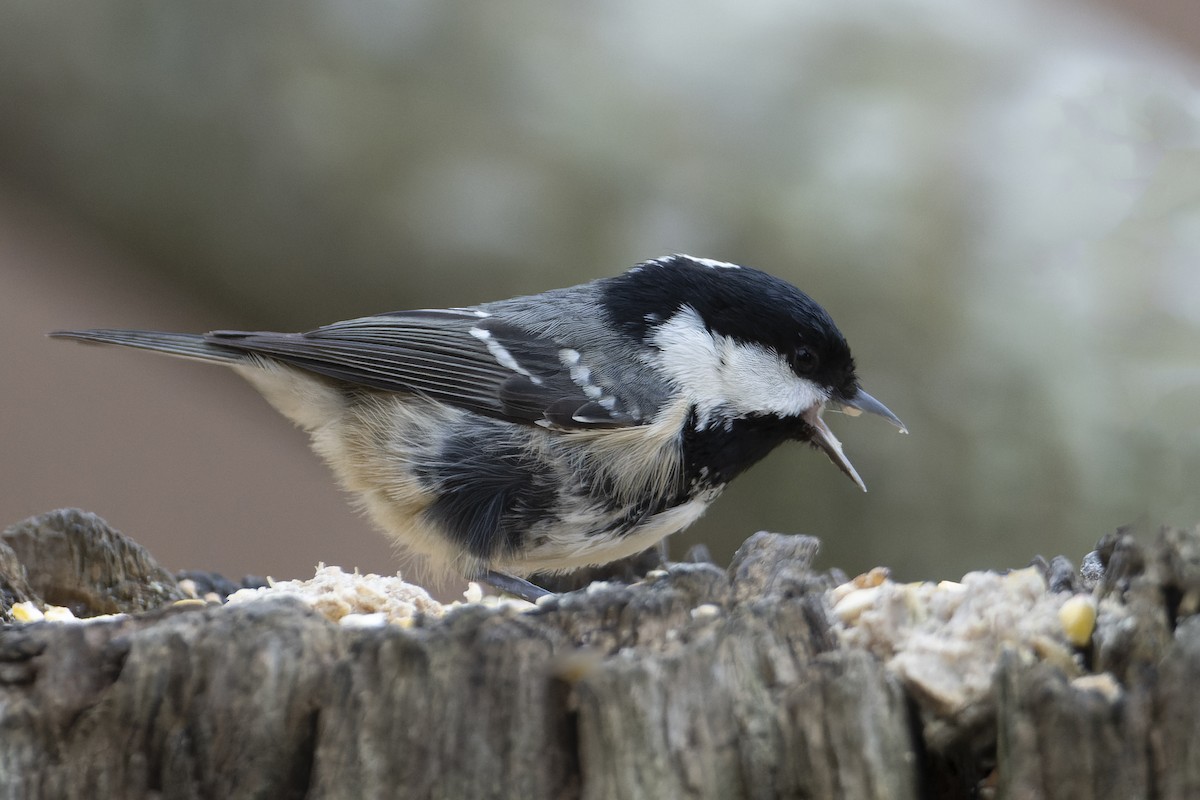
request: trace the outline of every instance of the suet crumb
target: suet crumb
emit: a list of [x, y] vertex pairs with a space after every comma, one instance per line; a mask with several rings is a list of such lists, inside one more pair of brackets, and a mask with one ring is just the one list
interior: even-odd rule
[[[367, 628], [392, 624], [408, 627], [418, 617], [440, 617], [463, 602], [444, 604], [430, 596], [425, 589], [405, 581], [399, 576], [384, 576], [345, 571], [339, 567], [319, 565], [313, 578], [308, 580], [276, 581], [268, 580], [268, 586], [254, 589], [242, 589], [230, 595], [227, 602], [233, 604], [274, 597], [287, 596], [298, 598], [329, 619], [346, 627]], [[517, 611], [533, 608], [533, 604], [526, 601], [486, 594], [478, 583], [471, 582], [464, 593], [465, 605], [475, 604]]]
[[871, 651], [936, 713], [950, 718], [985, 700], [993, 688], [996, 667], [1002, 652], [1014, 652], [1023, 659], [1047, 661], [1062, 667], [1071, 678], [1085, 672], [1075, 649], [1087, 643], [1095, 623], [1095, 608], [1090, 597], [1049, 592], [1044, 576], [1037, 569], [1029, 568], [1006, 573], [972, 572], [955, 582], [897, 584], [875, 570], [829, 591], [829, 596], [842, 641]]
[[270, 581], [267, 587], [239, 590], [228, 597], [227, 604], [238, 604], [268, 598], [286, 596], [298, 598], [332, 621], [348, 626], [369, 627], [403, 623], [419, 615], [439, 617], [444, 614], [446, 606], [431, 597], [423, 588], [406, 582], [398, 576], [380, 576], [375, 574], [347, 573], [339, 567], [319, 565], [313, 578], [308, 580]]

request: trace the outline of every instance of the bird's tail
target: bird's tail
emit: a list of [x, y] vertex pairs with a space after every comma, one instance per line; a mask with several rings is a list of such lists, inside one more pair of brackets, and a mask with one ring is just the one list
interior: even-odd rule
[[178, 333], [116, 329], [91, 329], [93, 330], [57, 331], [49, 333], [50, 337], [69, 339], [96, 344], [109, 344], [149, 350], [211, 363], [233, 364], [244, 360], [245, 354], [237, 350], [210, 343], [203, 334]]

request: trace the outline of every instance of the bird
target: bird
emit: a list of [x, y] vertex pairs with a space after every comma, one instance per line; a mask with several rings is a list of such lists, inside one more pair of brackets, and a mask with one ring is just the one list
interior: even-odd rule
[[864, 492], [867, 488], [823, 418], [824, 410], [878, 415], [907, 434], [900, 419], [861, 387], [848, 343], [825, 309], [795, 286], [760, 269], [675, 253], [640, 263], [621, 274], [562, 289], [471, 306], [382, 313], [330, 324], [302, 333], [220, 330], [202, 334], [112, 329], [53, 331], [51, 337], [143, 349], [230, 367], [253, 385], [277, 410], [310, 435], [312, 447], [378, 528], [431, 565], [531, 601], [550, 593], [527, 578], [609, 563], [649, 548], [697, 520], [732, 480], [787, 440], [806, 443], [821, 451]]

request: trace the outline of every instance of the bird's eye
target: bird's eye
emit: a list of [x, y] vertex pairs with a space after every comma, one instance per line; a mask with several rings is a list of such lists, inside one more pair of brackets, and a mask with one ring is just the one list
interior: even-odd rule
[[815, 354], [809, 347], [801, 345], [792, 352], [790, 360], [793, 371], [800, 375], [807, 375], [812, 373], [816, 369], [818, 360]]

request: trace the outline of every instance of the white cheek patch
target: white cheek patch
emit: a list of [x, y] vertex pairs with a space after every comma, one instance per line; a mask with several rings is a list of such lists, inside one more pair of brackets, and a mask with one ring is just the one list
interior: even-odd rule
[[683, 390], [697, 407], [701, 427], [705, 427], [718, 409], [724, 409], [727, 416], [740, 417], [761, 414], [796, 416], [828, 399], [826, 393], [816, 384], [795, 374], [782, 356], [760, 345], [744, 343], [708, 332], [694, 309], [684, 307], [655, 331], [652, 341], [660, 349], [652, 358], [652, 364]]
[[733, 408], [745, 414], [766, 412], [784, 416], [797, 416], [815, 405], [825, 403], [828, 397], [815, 383], [796, 375], [784, 359], [778, 354], [758, 345], [739, 344], [723, 337], [718, 349], [723, 350], [725, 366], [721, 371], [720, 385]]

